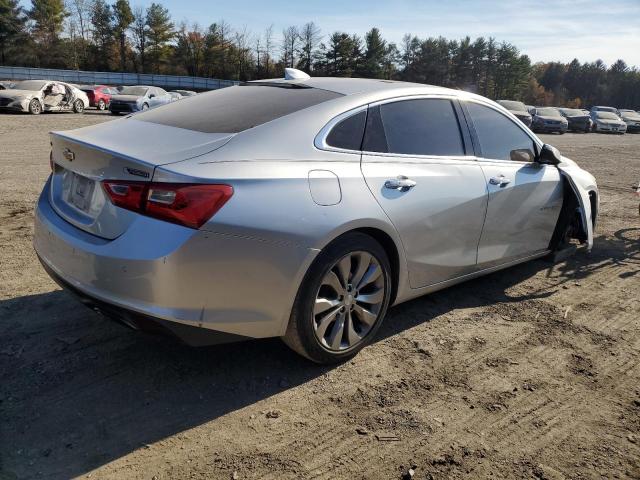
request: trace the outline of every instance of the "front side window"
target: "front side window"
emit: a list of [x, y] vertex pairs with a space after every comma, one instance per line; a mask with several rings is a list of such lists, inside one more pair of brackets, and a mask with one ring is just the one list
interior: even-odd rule
[[447, 99], [419, 99], [387, 103], [370, 109], [363, 147], [364, 151], [399, 154], [439, 156], [464, 156], [465, 152], [460, 127], [454, 107], [451, 101]]
[[488, 159], [507, 160], [527, 162], [533, 162], [535, 158], [535, 147], [532, 138], [510, 119], [493, 109], [477, 103], [467, 103], [467, 108], [476, 131], [483, 157]]

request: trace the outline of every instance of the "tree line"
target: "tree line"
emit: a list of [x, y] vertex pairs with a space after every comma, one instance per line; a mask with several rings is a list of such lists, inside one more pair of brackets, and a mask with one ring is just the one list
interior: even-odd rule
[[399, 44], [385, 40], [378, 28], [372, 28], [363, 37], [339, 30], [325, 36], [314, 22], [288, 27], [277, 33], [269, 25], [263, 32], [253, 33], [244, 28], [236, 29], [223, 20], [204, 27], [198, 24], [174, 23], [167, 8], [155, 2], [146, 8], [132, 7], [128, 0], [115, 0], [114, 4], [103, 0], [32, 0], [30, 8], [22, 7], [17, 0], [0, 0], [0, 65], [20, 66], [201, 76], [244, 81], [282, 76], [285, 67], [299, 68], [315, 76], [350, 76], [411, 81], [467, 90], [495, 99], [517, 99], [533, 105], [563, 105], [581, 107], [599, 104], [640, 109], [640, 71], [619, 60], [608, 68], [602, 61], [581, 64], [577, 59], [567, 64], [555, 62], [534, 64], [512, 44], [482, 37], [453, 40], [406, 34]]

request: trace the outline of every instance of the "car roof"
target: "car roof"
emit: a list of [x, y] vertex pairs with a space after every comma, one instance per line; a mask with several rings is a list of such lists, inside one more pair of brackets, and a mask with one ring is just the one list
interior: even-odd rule
[[412, 89], [420, 88], [426, 91], [423, 93], [437, 93], [456, 92], [447, 88], [417, 83], [379, 79], [350, 78], [332, 77], [312, 77], [308, 79], [285, 80], [281, 78], [261, 80], [246, 83], [251, 84], [276, 84], [304, 86], [326, 90], [346, 95], [389, 92], [393, 90]]

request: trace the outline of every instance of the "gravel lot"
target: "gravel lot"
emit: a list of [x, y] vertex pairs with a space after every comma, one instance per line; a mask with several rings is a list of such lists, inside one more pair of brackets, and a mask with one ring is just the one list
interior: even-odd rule
[[574, 134], [543, 137], [596, 175], [601, 189], [601, 213], [592, 254], [580, 253], [559, 265], [540, 260], [442, 291], [392, 309], [377, 341], [353, 361], [335, 368], [311, 366], [274, 339], [193, 350], [168, 339], [139, 334], [102, 319], [60, 290], [44, 273], [31, 248], [33, 204], [48, 174], [49, 130], [62, 130], [109, 120], [110, 116], [89, 111], [85, 114], [0, 115], [0, 479], [131, 478], [150, 479], [204, 478], [399, 479], [413, 466], [416, 478], [640, 478], [640, 216], [629, 186], [640, 179], [640, 135], [615, 136]]

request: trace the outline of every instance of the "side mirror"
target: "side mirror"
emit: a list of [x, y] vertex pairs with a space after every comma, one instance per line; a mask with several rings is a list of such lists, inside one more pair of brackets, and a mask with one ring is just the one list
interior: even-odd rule
[[156, 95], [152, 93], [152, 94], [149, 95], [149, 97], [150, 99], [155, 97]]
[[537, 159], [537, 162], [541, 164], [558, 165], [562, 161], [560, 153], [558, 149], [548, 144], [544, 144], [542, 147]]

